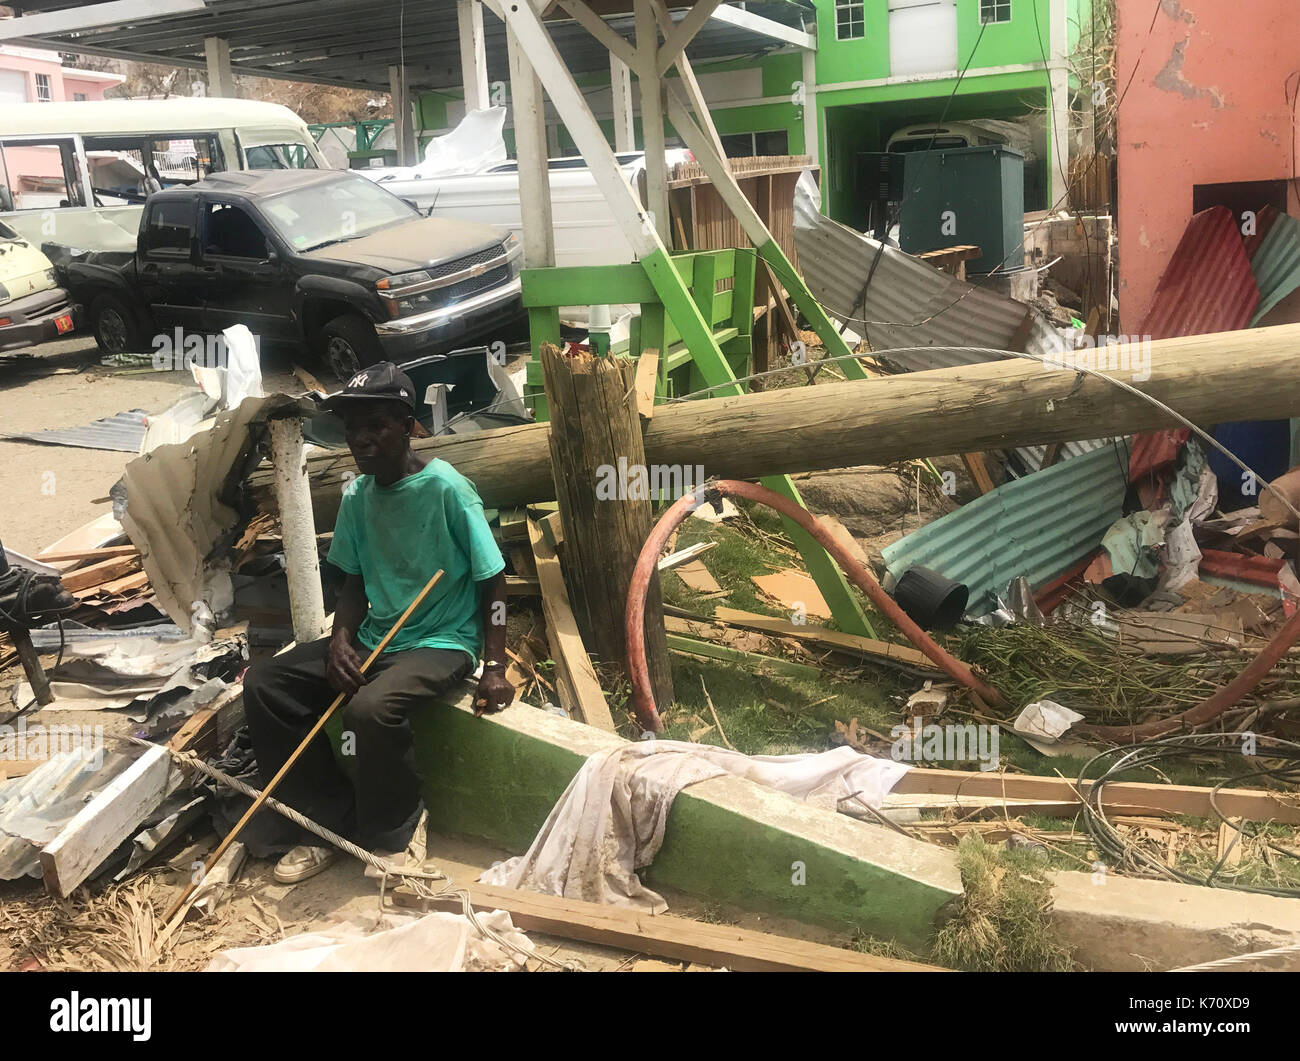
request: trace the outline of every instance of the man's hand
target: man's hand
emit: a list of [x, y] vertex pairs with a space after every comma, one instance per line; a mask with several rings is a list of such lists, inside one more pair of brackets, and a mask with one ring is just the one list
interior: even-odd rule
[[476, 716], [498, 712], [511, 704], [514, 698], [514, 689], [501, 668], [485, 669], [478, 686], [474, 701], [474, 712]]
[[338, 692], [353, 695], [367, 682], [366, 676], [361, 671], [362, 659], [345, 634], [336, 634], [331, 637], [326, 675], [331, 686]]

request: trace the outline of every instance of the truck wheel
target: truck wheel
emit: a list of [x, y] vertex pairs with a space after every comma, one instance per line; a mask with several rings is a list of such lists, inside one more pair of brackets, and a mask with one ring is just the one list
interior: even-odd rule
[[383, 360], [384, 356], [382, 347], [371, 323], [359, 314], [349, 314], [334, 318], [322, 328], [320, 343], [320, 356], [325, 365], [339, 381], [345, 383], [362, 368]]
[[144, 352], [150, 348], [146, 330], [137, 313], [115, 294], [103, 293], [94, 299], [90, 308], [90, 322], [96, 342], [100, 349], [109, 355], [133, 352]]

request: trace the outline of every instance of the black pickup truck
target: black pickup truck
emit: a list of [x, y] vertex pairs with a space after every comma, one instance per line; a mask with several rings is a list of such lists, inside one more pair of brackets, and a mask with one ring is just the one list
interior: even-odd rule
[[401, 361], [500, 336], [517, 327], [523, 315], [520, 294], [521, 248], [516, 237], [486, 225], [428, 217], [371, 181], [348, 171], [310, 170], [222, 172], [187, 187], [156, 192], [145, 203], [134, 256], [125, 262], [91, 258], [66, 265], [68, 287], [83, 305], [99, 346], [108, 353], [159, 350], [175, 332], [212, 334], [243, 323], [261, 343], [298, 344], [315, 353], [338, 378], [346, 380], [361, 367], [381, 360]]

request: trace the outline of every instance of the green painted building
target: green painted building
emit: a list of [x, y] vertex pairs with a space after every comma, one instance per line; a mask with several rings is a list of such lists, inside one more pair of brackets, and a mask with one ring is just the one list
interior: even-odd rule
[[[759, 55], [696, 64], [695, 72], [728, 155], [812, 153], [823, 166], [823, 208], [832, 216], [860, 228], [866, 220], [856, 177], [861, 153], [884, 151], [895, 133], [916, 126], [962, 123], [992, 141], [1008, 142], [1026, 154], [1026, 210], [1045, 209], [1064, 195], [1072, 128], [1077, 132], [1089, 96], [1087, 75], [1092, 38], [1102, 31], [1092, 23], [1092, 0], [808, 0], [792, 7], [815, 34], [815, 50], [781, 42]], [[455, 125], [462, 107], [453, 93], [427, 93], [417, 112], [429, 135]], [[613, 141], [613, 121], [608, 76], [593, 74], [580, 78], [585, 95]], [[547, 121], [552, 156], [576, 152], [563, 127], [553, 115]], [[641, 143], [639, 115], [634, 118], [637, 145]], [[668, 146], [681, 146], [669, 130]]]

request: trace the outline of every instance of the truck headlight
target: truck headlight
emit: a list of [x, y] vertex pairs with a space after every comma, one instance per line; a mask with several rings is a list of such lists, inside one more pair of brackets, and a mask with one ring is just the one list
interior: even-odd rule
[[11, 294], [7, 287], [2, 283], [0, 283], [0, 304], [7, 302], [12, 298]]
[[376, 282], [376, 287], [381, 291], [389, 291], [427, 282], [432, 278], [427, 271], [419, 270], [389, 276], [382, 278]]

